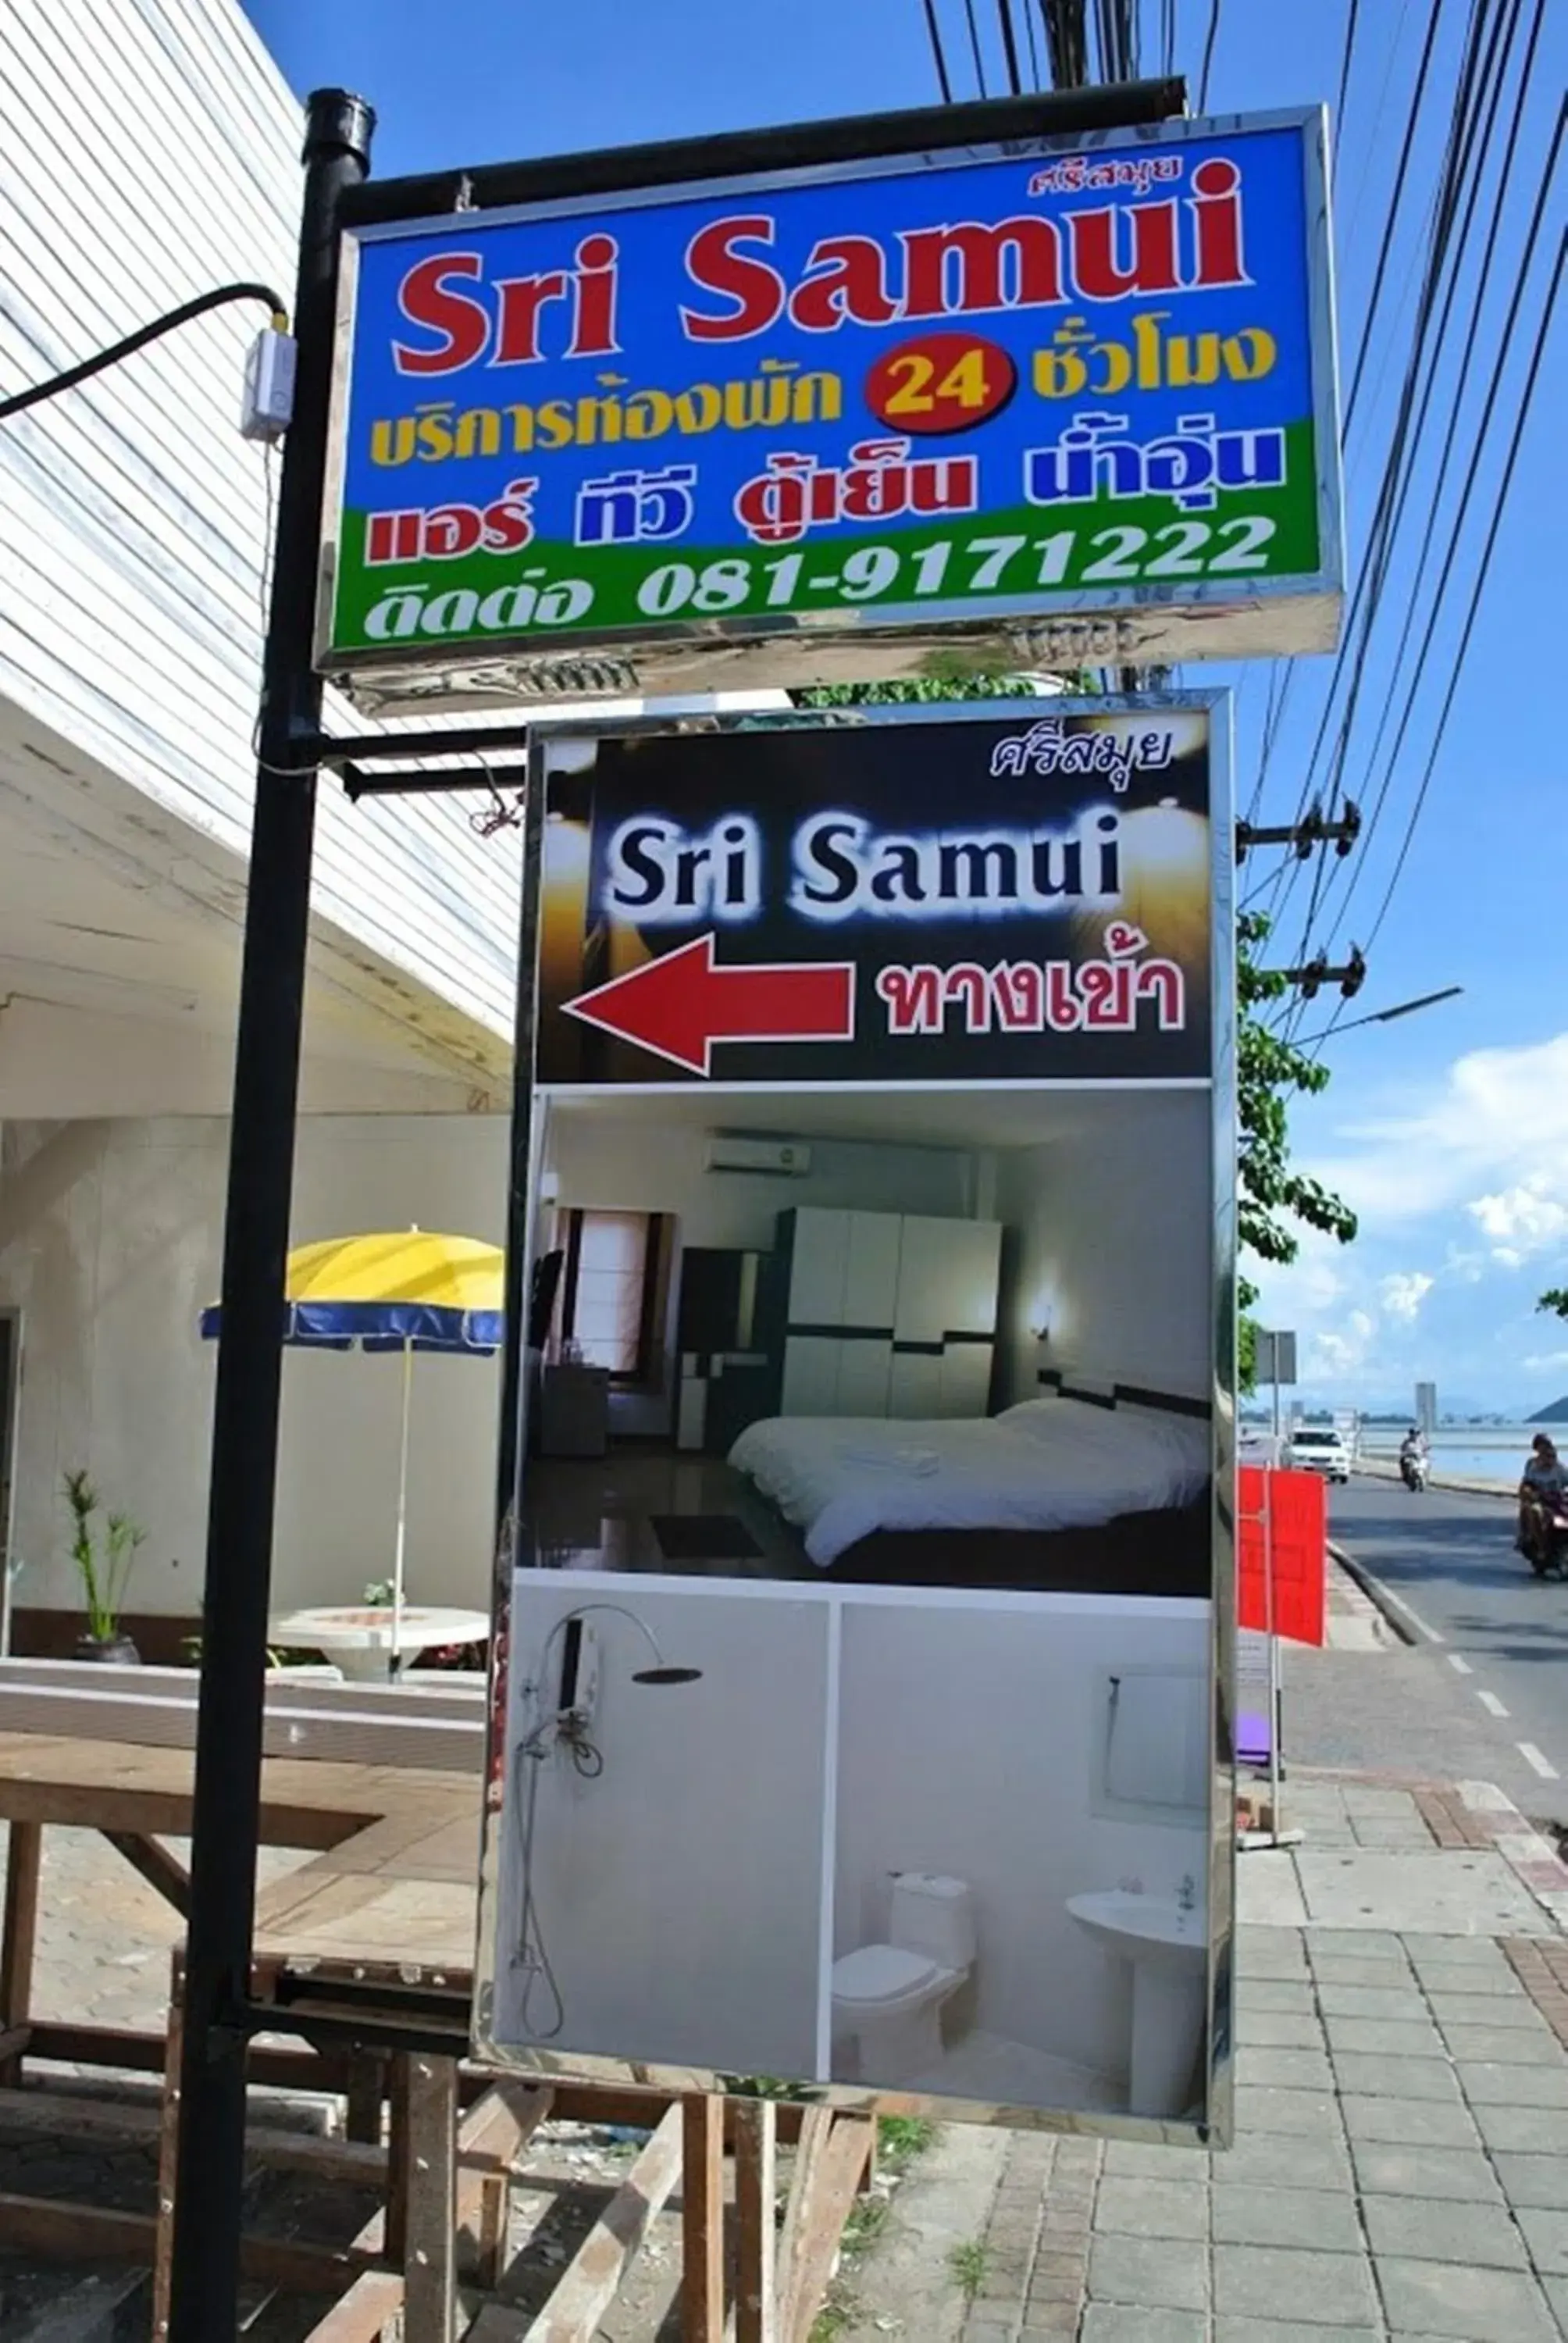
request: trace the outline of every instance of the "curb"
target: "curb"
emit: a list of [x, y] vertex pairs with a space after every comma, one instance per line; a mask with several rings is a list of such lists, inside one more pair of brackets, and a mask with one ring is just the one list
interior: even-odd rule
[[1327, 1544], [1328, 1555], [1363, 1593], [1401, 1643], [1408, 1647], [1427, 1641], [1407, 1620], [1406, 1607], [1399, 1597], [1344, 1548], [1331, 1540]]
[[[1516, 1484], [1499, 1480], [1484, 1481], [1450, 1476], [1437, 1473], [1429, 1473], [1427, 1491], [1439, 1491], [1499, 1499], [1510, 1503], [1516, 1502]], [[1361, 1477], [1386, 1485], [1400, 1486], [1401, 1483], [1397, 1469], [1372, 1465], [1363, 1460], [1352, 1466], [1352, 1478]]]

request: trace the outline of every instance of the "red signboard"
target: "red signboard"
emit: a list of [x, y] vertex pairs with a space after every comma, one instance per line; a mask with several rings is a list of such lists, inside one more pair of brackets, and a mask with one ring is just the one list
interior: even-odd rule
[[[1320, 1474], [1241, 1466], [1238, 1475], [1238, 1625], [1244, 1630], [1265, 1631], [1271, 1624], [1278, 1636], [1321, 1648], [1325, 1639], [1326, 1577], [1326, 1487]], [[1273, 1600], [1271, 1623], [1268, 1615], [1264, 1572], [1265, 1498], [1272, 1555]]]

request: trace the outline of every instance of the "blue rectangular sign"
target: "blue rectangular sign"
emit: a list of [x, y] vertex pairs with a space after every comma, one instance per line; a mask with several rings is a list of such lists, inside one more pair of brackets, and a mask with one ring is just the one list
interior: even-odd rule
[[824, 670], [824, 635], [856, 634], [859, 669], [920, 672], [968, 663], [1049, 652], [1064, 619], [1110, 617], [1110, 639], [1081, 650], [1143, 658], [1319, 649], [1334, 639], [1341, 575], [1337, 436], [1322, 113], [1034, 142], [1029, 151], [911, 157], [367, 230], [350, 239], [322, 608], [322, 666], [472, 664], [486, 654], [627, 653], [627, 681], [680, 669], [722, 646], [728, 680], [797, 680]]

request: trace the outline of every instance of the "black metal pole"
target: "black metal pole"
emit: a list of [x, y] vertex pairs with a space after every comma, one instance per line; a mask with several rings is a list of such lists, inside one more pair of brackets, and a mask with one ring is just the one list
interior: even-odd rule
[[289, 771], [292, 747], [319, 733], [322, 686], [312, 671], [313, 601], [325, 481], [337, 268], [339, 195], [366, 176], [375, 115], [359, 97], [328, 89], [309, 96], [303, 156], [306, 170], [295, 308], [298, 356], [295, 417], [285, 445], [263, 675], [257, 770], [236, 1044], [208, 1518], [172, 2268], [170, 2343], [219, 2343], [236, 2333], [243, 2183], [246, 2022], [254, 1914], [266, 1636], [281, 1373], [282, 1303], [292, 1192], [316, 788], [314, 770]]

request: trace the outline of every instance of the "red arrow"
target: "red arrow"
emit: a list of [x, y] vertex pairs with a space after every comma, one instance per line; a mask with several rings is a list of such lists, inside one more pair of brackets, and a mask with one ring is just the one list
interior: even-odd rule
[[855, 1030], [855, 970], [853, 963], [716, 964], [713, 934], [708, 934], [611, 980], [564, 1007], [565, 1012], [705, 1077], [710, 1074], [712, 1045], [720, 1041], [784, 1042], [851, 1040]]

